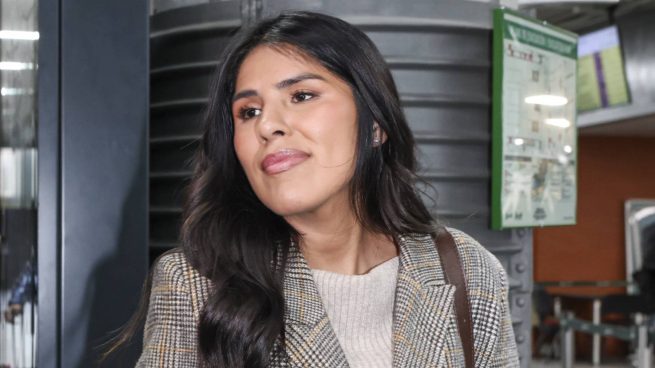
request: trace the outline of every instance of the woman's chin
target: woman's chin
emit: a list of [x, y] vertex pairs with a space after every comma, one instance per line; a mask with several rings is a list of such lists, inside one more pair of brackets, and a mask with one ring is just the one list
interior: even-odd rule
[[344, 184], [343, 189], [334, 191], [323, 188], [314, 187], [312, 191], [305, 188], [293, 188], [293, 190], [279, 190], [274, 193], [270, 192], [260, 197], [265, 206], [278, 215], [282, 217], [299, 217], [330, 213], [335, 214], [340, 213], [347, 207], [349, 203], [347, 199], [347, 188]]
[[273, 212], [282, 217], [294, 217], [301, 216], [310, 212], [311, 212], [311, 208], [307, 206], [283, 204], [281, 205], [269, 207]]
[[314, 203], [310, 201], [304, 200], [300, 200], [298, 197], [293, 199], [285, 200], [277, 200], [272, 203], [265, 203], [265, 205], [275, 213], [280, 216], [285, 218], [296, 217], [300, 217], [308, 215], [315, 211], [319, 207], [319, 203]]

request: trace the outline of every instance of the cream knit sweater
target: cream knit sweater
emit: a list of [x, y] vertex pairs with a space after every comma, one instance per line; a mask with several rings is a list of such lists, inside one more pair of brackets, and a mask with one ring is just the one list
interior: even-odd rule
[[392, 367], [392, 316], [399, 262], [399, 257], [394, 257], [370, 270], [366, 275], [346, 275], [320, 270], [312, 270], [317, 289], [321, 297], [331, 324], [351, 368], [374, 367]]

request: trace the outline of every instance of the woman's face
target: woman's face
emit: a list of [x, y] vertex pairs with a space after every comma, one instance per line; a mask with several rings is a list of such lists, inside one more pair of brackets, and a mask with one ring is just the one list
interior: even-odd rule
[[238, 158], [256, 195], [266, 206], [279, 215], [286, 217], [315, 213], [322, 209], [337, 210], [349, 205], [349, 181], [353, 177], [357, 136], [357, 113], [354, 98], [350, 87], [319, 64], [292, 52], [281, 52], [266, 46], [258, 46], [245, 58], [238, 73], [232, 105], [234, 125], [234, 147]]

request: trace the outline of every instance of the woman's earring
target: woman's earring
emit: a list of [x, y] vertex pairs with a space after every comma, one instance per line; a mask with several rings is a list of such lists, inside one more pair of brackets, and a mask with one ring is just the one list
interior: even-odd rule
[[373, 146], [377, 147], [378, 146], [380, 145], [381, 141], [380, 127], [379, 126], [377, 123], [375, 123], [373, 129]]

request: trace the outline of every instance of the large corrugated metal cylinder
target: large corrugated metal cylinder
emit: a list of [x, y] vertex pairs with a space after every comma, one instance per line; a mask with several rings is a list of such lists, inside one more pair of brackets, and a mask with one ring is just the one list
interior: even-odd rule
[[359, 27], [373, 40], [389, 64], [400, 93], [403, 107], [418, 144], [421, 174], [437, 191], [427, 190], [437, 201], [436, 215], [442, 222], [470, 233], [500, 259], [511, 278], [510, 299], [517, 341], [522, 358], [522, 365], [527, 367], [530, 357], [530, 330], [532, 274], [532, 235], [529, 229], [494, 231], [489, 229], [490, 204], [491, 66], [491, 3], [449, 0], [439, 1], [415, 0], [410, 3], [387, 0], [339, 2], [290, 0], [286, 1], [225, 1], [177, 8], [155, 13], [151, 23], [151, 229], [151, 249], [156, 252], [176, 245], [180, 215], [180, 189], [191, 173], [188, 163], [200, 133], [200, 118], [206, 102], [209, 77], [231, 33], [239, 27], [287, 9], [301, 9], [322, 12], [340, 17]]

